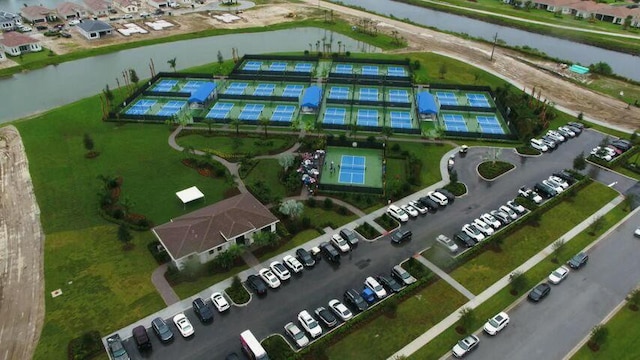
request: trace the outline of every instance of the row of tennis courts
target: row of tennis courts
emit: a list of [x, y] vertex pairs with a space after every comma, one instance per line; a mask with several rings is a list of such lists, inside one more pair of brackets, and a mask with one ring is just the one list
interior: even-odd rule
[[278, 61], [271, 61], [249, 60], [244, 63], [241, 67], [242, 70], [249, 71], [266, 71], [279, 72], [290, 71], [304, 73], [311, 73], [313, 68], [313, 64], [309, 62]]
[[493, 107], [488, 95], [483, 93], [476, 93], [457, 91], [458, 92], [450, 91], [446, 91], [432, 90], [432, 94], [434, 91], [439, 105], [456, 106], [462, 106], [481, 107], [488, 108]]
[[446, 131], [461, 132], [472, 132], [492, 134], [506, 134], [507, 132], [501, 122], [495, 114], [487, 113], [468, 113], [464, 114], [460, 113], [441, 113], [439, 117]]
[[408, 72], [406, 68], [401, 66], [373, 65], [367, 65], [351, 64], [339, 63], [332, 66], [331, 72], [338, 74], [356, 74], [372, 76], [379, 76], [402, 77], [408, 76]]
[[327, 86], [326, 97], [328, 99], [345, 100], [350, 100], [381, 101], [383, 96], [386, 101], [401, 103], [409, 103], [413, 100], [410, 95], [410, 91], [405, 89], [387, 89], [384, 93], [381, 89], [374, 87], [364, 87], [358, 88], [353, 91], [349, 87], [343, 86]]
[[326, 106], [319, 120], [324, 124], [331, 125], [348, 125], [354, 123], [360, 126], [379, 127], [387, 125], [393, 128], [402, 129], [408, 129], [415, 128], [410, 111], [396, 110], [390, 110], [384, 111], [380, 109], [362, 108], [354, 109], [351, 113], [347, 108], [343, 107]]
[[223, 101], [219, 101], [210, 109], [205, 118], [218, 120], [235, 119], [246, 121], [257, 121], [263, 118], [276, 122], [292, 122], [296, 114], [298, 107], [294, 105], [283, 104], [271, 105], [260, 103], [249, 103], [243, 104]]
[[159, 99], [143, 98], [138, 100], [125, 111], [125, 114], [130, 115], [153, 115], [170, 117], [178, 113], [187, 107], [187, 102], [181, 100]]

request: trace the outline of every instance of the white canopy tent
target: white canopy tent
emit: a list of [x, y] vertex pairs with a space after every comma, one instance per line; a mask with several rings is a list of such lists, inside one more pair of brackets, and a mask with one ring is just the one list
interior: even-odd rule
[[176, 193], [177, 197], [182, 201], [184, 205], [186, 209], [186, 203], [203, 198], [205, 197], [203, 193], [195, 186], [183, 190]]

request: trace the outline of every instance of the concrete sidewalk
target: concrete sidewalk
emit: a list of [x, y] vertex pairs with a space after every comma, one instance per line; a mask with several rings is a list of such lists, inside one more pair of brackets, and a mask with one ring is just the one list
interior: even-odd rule
[[[459, 320], [459, 311], [463, 308], [476, 308], [504, 288], [509, 285], [509, 278], [510, 274], [516, 271], [520, 271], [524, 273], [536, 265], [543, 260], [553, 252], [553, 242], [545, 248], [508, 274], [496, 282], [484, 291], [458, 309], [410, 343], [388, 358], [388, 360], [393, 360], [403, 356], [407, 357], [411, 355], [427, 344], [436, 337], [453, 325]], [[581, 232], [589, 227], [595, 218], [603, 216], [624, 200], [624, 196], [620, 195], [579, 224], [558, 238], [563, 239], [568, 242]]]

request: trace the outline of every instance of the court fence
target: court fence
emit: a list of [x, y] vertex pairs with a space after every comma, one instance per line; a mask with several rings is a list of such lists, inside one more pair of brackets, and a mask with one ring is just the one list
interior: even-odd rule
[[382, 188], [352, 185], [332, 184], [326, 184], [318, 183], [318, 189], [321, 191], [344, 192], [361, 193], [372, 194], [376, 194], [380, 195], [384, 194], [384, 189]]
[[343, 147], [348, 148], [354, 148], [353, 143], [356, 142], [357, 148], [374, 149], [382, 150], [385, 146], [384, 143], [378, 142], [352, 140], [336, 138], [337, 137], [328, 136], [326, 140], [327, 146]]
[[365, 85], [382, 86], [405, 87], [411, 87], [412, 85], [410, 76], [399, 76], [377, 75], [346, 74], [342, 73], [330, 72], [327, 81], [330, 83], [353, 84]]
[[290, 81], [305, 82], [309, 82], [311, 78], [311, 73], [290, 71], [252, 70], [245, 70], [241, 68], [244, 66], [245, 61], [253, 60], [260, 61], [298, 61], [311, 62], [317, 67], [318, 61], [318, 57], [309, 55], [304, 56], [288, 55], [252, 55], [248, 54], [239, 59], [233, 68], [230, 76], [238, 79], [249, 80], [256, 80], [256, 78], [263, 78], [266, 80], [281, 79], [286, 78]]

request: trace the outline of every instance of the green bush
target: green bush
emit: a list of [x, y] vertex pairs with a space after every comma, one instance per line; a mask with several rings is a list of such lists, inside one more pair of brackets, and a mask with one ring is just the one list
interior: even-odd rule
[[244, 304], [246, 303], [251, 299], [249, 294], [242, 284], [240, 279], [237, 275], [233, 277], [231, 286], [224, 291], [235, 304]]
[[313, 208], [315, 208], [317, 206], [317, 202], [315, 198], [312, 197], [308, 199], [306, 203], [308, 207]]
[[381, 226], [387, 231], [392, 230], [398, 227], [399, 223], [394, 219], [389, 216], [389, 215], [385, 213], [381, 216], [373, 220]]
[[101, 340], [101, 336], [99, 332], [95, 330], [91, 330], [82, 334], [80, 337], [72, 339], [68, 344], [68, 360], [89, 360], [94, 358], [105, 351]]
[[325, 209], [329, 210], [333, 208], [333, 203], [332, 199], [328, 198], [325, 198], [323, 205]]
[[462, 183], [458, 182], [453, 183], [453, 182], [444, 186], [444, 189], [447, 190], [453, 194], [453, 195], [458, 196], [464, 195], [467, 191], [466, 185]]
[[516, 167], [511, 163], [500, 161], [486, 161], [481, 163], [478, 167], [478, 171], [481, 176], [487, 179], [494, 179], [499, 176]]
[[290, 359], [294, 357], [295, 353], [288, 344], [281, 336], [277, 335], [273, 335], [265, 339], [261, 343], [265, 350], [269, 355], [270, 359]]
[[361, 225], [355, 228], [354, 230], [367, 239], [372, 239], [376, 238], [381, 235], [375, 228], [368, 223], [366, 222]]
[[150, 252], [158, 264], [163, 264], [169, 262], [171, 259], [166, 250], [164, 251], [160, 251], [161, 245], [160, 241], [155, 240], [157, 241], [152, 241], [148, 243], [147, 247]]
[[417, 279], [425, 279], [430, 276], [431, 272], [430, 270], [417, 260], [411, 256], [406, 262], [402, 264], [402, 267]]

